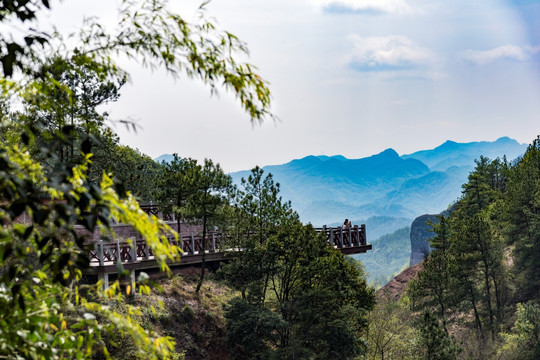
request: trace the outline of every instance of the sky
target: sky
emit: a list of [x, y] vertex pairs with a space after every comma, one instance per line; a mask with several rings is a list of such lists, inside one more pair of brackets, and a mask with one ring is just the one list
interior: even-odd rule
[[[260, 165], [280, 164], [309, 155], [343, 155], [349, 158], [361, 158], [391, 148], [402, 154], [435, 147], [447, 140], [460, 142], [491, 141], [506, 135], [522, 143], [530, 143], [540, 132], [540, 1], [514, 0], [223, 0], [213, 0], [206, 7], [206, 12], [220, 27], [233, 33], [246, 43], [250, 51], [249, 62], [257, 66], [259, 74], [269, 82], [273, 100], [272, 111], [279, 119], [253, 125], [232, 94], [220, 89], [218, 96], [211, 96], [209, 89], [199, 82], [182, 77], [175, 81], [162, 71], [149, 71], [131, 63], [120, 62], [131, 74], [131, 82], [123, 88], [119, 101], [106, 107], [112, 120], [131, 119], [140, 127], [136, 134], [116, 124], [122, 143], [136, 148], [154, 158], [167, 152], [198, 159], [210, 158], [220, 163], [226, 171], [237, 171]], [[71, 31], [80, 26], [83, 16], [98, 16], [106, 27], [115, 23], [115, 0], [65, 0], [62, 4], [55, 3], [47, 18], [62, 31]], [[196, 9], [200, 1], [169, 1], [169, 6], [190, 21], [196, 19]]]

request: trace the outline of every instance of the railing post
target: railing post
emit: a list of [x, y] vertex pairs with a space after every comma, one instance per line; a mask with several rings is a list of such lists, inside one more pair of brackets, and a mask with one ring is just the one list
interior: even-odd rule
[[128, 241], [130, 248], [130, 258], [129, 262], [135, 262], [137, 259], [136, 239], [134, 238], [129, 238]]
[[102, 289], [105, 290], [109, 287], [109, 274], [107, 273], [101, 273], [99, 274], [98, 275], [98, 280], [103, 280]]
[[143, 239], [144, 253], [144, 260], [149, 260], [149, 256], [150, 257], [148, 244]]
[[328, 235], [327, 233], [326, 226], [327, 225], [323, 225], [322, 229], [322, 233], [323, 231], [326, 238], [327, 237], [327, 240], [329, 244], [330, 242], [327, 236]]
[[119, 239], [117, 237], [116, 242], [116, 257], [117, 263], [121, 263], [122, 262], [121, 255], [121, 251]]
[[191, 236], [191, 254], [193, 255], [195, 252], [195, 241], [194, 236], [193, 234], [189, 235]]
[[184, 250], [182, 235], [181, 233], [178, 233], [179, 239], [179, 246], [182, 251]]
[[98, 254], [99, 266], [104, 266], [104, 256], [103, 245], [103, 241], [104, 240], [100, 239], [98, 244], [97, 245], [98, 249], [97, 249]]
[[210, 251], [213, 252], [217, 251], [216, 250], [216, 247], [215, 234], [216, 233], [212, 232], [211, 237], [211, 247]]
[[332, 228], [330, 228], [329, 233], [329, 241], [332, 246], [335, 246], [336, 245], [334, 239], [334, 229]]
[[348, 226], [348, 238], [349, 246], [351, 247], [353, 246], [352, 241], [352, 230], [350, 226]]
[[130, 270], [130, 280], [131, 290], [131, 294], [136, 295], [136, 271], [137, 270], [134, 269]]
[[362, 239], [362, 243], [360, 244], [365, 245], [366, 245], [367, 241], [366, 227], [365, 224], [363, 224], [361, 225]]
[[222, 230], [221, 234], [221, 238], [220, 241], [218, 245], [218, 249], [223, 249], [223, 247], [225, 244], [226, 243], [225, 236], [224, 232]]
[[360, 245], [361, 243], [361, 241], [359, 235], [359, 230], [358, 225], [354, 225], [354, 229], [356, 237], [355, 236], [356, 241], [356, 245]]
[[340, 240], [339, 247], [342, 248], [343, 248], [343, 227], [340, 227], [340, 233], [339, 242]]

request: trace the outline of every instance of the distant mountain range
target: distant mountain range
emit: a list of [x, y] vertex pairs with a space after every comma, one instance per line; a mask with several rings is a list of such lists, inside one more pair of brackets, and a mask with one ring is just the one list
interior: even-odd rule
[[[437, 213], [443, 210], [461, 195], [461, 186], [467, 179], [468, 174], [475, 166], [474, 160], [482, 155], [493, 158], [506, 156], [509, 161], [523, 154], [527, 146], [507, 137], [503, 137], [493, 142], [482, 142], [460, 143], [449, 141], [431, 150], [425, 150], [401, 156], [392, 148], [375, 155], [359, 159], [348, 159], [340, 155], [334, 156], [309, 156], [280, 165], [265, 166], [263, 170], [273, 174], [275, 179], [281, 184], [281, 192], [283, 197], [290, 200], [304, 222], [310, 222], [316, 225], [339, 223], [345, 218], [356, 220], [364, 220], [374, 216], [412, 219], [424, 213]], [[249, 176], [249, 170], [236, 172], [231, 174], [235, 182], [239, 183], [240, 178]]]
[[423, 150], [407, 155], [401, 157], [405, 159], [411, 158], [419, 160], [425, 164], [433, 171], [446, 171], [452, 167], [469, 166], [474, 166], [474, 160], [479, 158], [480, 155], [493, 159], [506, 155], [508, 160], [512, 160], [525, 152], [527, 145], [518, 143], [514, 140], [507, 137], [502, 137], [493, 142], [485, 142], [458, 143], [451, 141], [447, 141], [441, 145], [431, 150]]
[[[460, 143], [448, 141], [435, 148], [401, 156], [391, 148], [373, 156], [357, 159], [348, 159], [341, 155], [331, 156], [307, 156], [301, 159], [295, 159], [285, 164], [264, 166], [265, 172], [273, 174], [276, 181], [281, 184], [281, 193], [284, 199], [290, 200], [304, 222], [310, 222], [317, 225], [342, 223], [345, 218], [352, 219], [355, 223], [364, 222], [373, 217], [384, 217], [394, 224], [388, 228], [386, 234], [403, 226], [403, 221], [395, 221], [396, 218], [411, 220], [420, 215], [427, 213], [437, 213], [445, 209], [461, 195], [461, 186], [467, 179], [468, 174], [475, 166], [474, 160], [482, 155], [493, 158], [506, 156], [509, 161], [523, 154], [527, 146], [507, 137], [503, 137], [493, 142], [480, 142]], [[232, 173], [233, 180], [239, 184], [242, 177], [247, 177], [251, 171], [247, 170]], [[164, 154], [154, 160], [158, 161], [171, 161], [172, 155]], [[382, 235], [380, 231], [376, 231], [377, 235]]]

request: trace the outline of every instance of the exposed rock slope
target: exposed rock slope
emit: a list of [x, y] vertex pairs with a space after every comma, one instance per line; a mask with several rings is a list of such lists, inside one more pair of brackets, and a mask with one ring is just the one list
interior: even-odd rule
[[423, 269], [423, 263], [421, 262], [406, 269], [402, 272], [380, 289], [377, 292], [377, 297], [388, 300], [399, 300], [403, 296], [407, 286], [408, 282], [412, 279], [418, 277], [418, 273]]

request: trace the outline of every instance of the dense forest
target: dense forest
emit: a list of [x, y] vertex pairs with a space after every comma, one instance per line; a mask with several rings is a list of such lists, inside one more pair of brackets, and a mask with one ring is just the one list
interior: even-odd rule
[[[174, 333], [183, 322], [209, 330], [223, 346], [220, 357], [239, 359], [440, 359], [479, 358], [530, 359], [540, 357], [540, 138], [533, 141], [526, 153], [514, 163], [480, 157], [463, 190], [463, 195], [434, 226], [433, 250], [427, 257], [420, 272], [400, 301], [386, 300], [367, 285], [363, 265], [333, 248], [309, 225], [303, 225], [289, 203], [281, 199], [279, 184], [257, 167], [236, 187], [218, 164], [175, 156], [169, 163], [157, 163], [137, 150], [120, 144], [101, 105], [116, 101], [129, 76], [110, 59], [115, 54], [124, 55], [142, 64], [164, 69], [174, 76], [182, 73], [203, 81], [212, 88], [221, 83], [236, 94], [241, 105], [255, 122], [270, 117], [268, 87], [250, 65], [237, 62], [236, 57], [247, 50], [231, 33], [217, 31], [201, 12], [200, 23], [191, 24], [166, 9], [161, 1], [123, 1], [120, 32], [108, 32], [90, 18], [72, 47], [57, 34], [34, 29], [37, 12], [50, 7], [49, 1], [3, 1], [0, 16], [0, 23], [16, 23], [23, 36], [5, 36], [0, 39], [1, 76], [0, 179], [0, 358], [15, 359], [173, 359], [190, 358], [193, 342]], [[114, 223], [130, 224], [145, 237], [164, 273], [171, 273], [166, 262], [178, 260], [181, 250], [169, 243], [167, 236], [178, 236], [166, 223], [141, 211], [139, 203], [157, 202], [180, 219], [201, 223], [204, 242], [207, 230], [219, 225], [230, 233], [229, 249], [241, 249], [208, 281], [203, 265], [192, 286], [183, 287], [179, 277], [155, 287], [144, 277], [139, 278], [136, 294], [130, 283], [116, 282], [105, 288], [99, 283], [91, 285], [82, 282], [82, 271], [89, 266], [85, 238], [76, 228], [100, 232], [108, 239], [115, 239]], [[210, 283], [225, 292], [215, 309], [201, 317], [186, 304], [174, 315], [161, 298], [194, 304], [208, 303]], [[193, 341], [213, 342], [198, 330]], [[399, 250], [396, 245], [385, 257], [392, 258]], [[394, 233], [396, 239], [403, 239], [406, 229]], [[203, 350], [191, 358], [203, 358]]]
[[[423, 354], [420, 358], [437, 359], [534, 359], [540, 357], [540, 295], [539, 290], [540, 268], [538, 260], [540, 241], [540, 139], [536, 138], [524, 155], [510, 165], [505, 159], [492, 160], [482, 157], [476, 161], [476, 166], [463, 187], [463, 194], [433, 226], [434, 236], [431, 242], [432, 251], [426, 258], [417, 279], [411, 280], [401, 301], [380, 301], [372, 315], [370, 326], [377, 328], [372, 343], [378, 345], [371, 350], [373, 359], [391, 358], [407, 359], [416, 357], [416, 346], [421, 346]], [[383, 323], [387, 317], [400, 326], [389, 326]], [[420, 341], [403, 343], [404, 337], [415, 337]]]

